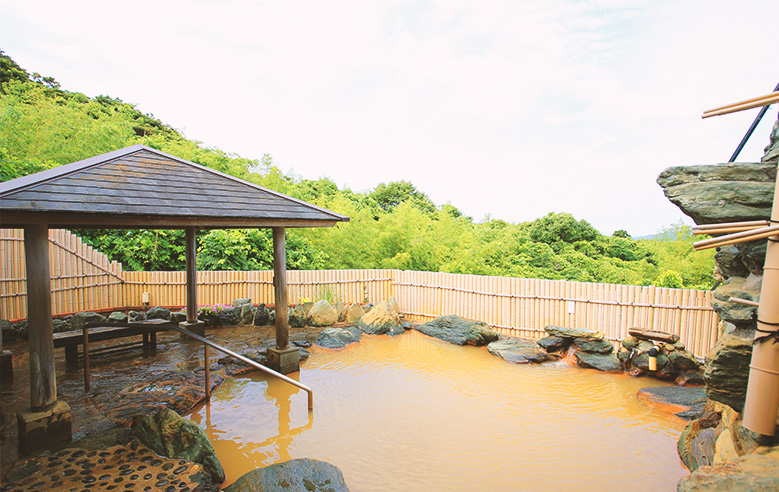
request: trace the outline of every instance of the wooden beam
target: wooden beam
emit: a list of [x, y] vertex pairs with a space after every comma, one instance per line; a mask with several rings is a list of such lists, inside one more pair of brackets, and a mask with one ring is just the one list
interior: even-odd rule
[[186, 227], [185, 232], [186, 281], [187, 315], [187, 322], [192, 323], [197, 322], [197, 288], [196, 281], [197, 277], [196, 260], [196, 236], [194, 227]]
[[279, 227], [331, 227], [342, 221], [349, 221], [348, 217], [341, 220], [319, 220], [300, 218], [241, 218], [219, 217], [188, 217], [106, 214], [82, 214], [72, 213], [66, 214], [47, 212], [24, 212], [8, 210], [0, 210], [0, 228], [22, 228], [28, 224], [44, 224], [53, 228], [110, 228], [151, 229], [179, 229], [191, 226], [204, 229], [254, 228]]
[[286, 274], [286, 260], [285, 227], [273, 227], [273, 234], [274, 260], [274, 277], [273, 281], [275, 298], [275, 317], [276, 347], [279, 349], [284, 349], [288, 347], [289, 337], [288, 314], [288, 300]]
[[54, 356], [51, 291], [48, 226], [39, 224], [26, 226], [24, 229], [27, 290], [30, 360], [30, 390], [31, 410], [36, 411], [47, 410], [55, 404], [57, 399], [56, 375]]

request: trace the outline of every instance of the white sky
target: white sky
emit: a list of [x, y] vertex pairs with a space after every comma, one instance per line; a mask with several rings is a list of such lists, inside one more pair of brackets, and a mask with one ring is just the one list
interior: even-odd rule
[[[758, 110], [701, 120], [702, 111], [771, 92], [779, 80], [776, 52], [779, 2], [768, 0], [678, 0], [368, 1], [137, 0], [130, 2], [0, 0], [0, 48], [27, 70], [56, 78], [63, 88], [93, 96], [104, 94], [130, 102], [205, 145], [257, 160], [268, 152], [280, 168], [311, 180], [325, 176], [356, 191], [367, 191], [384, 181], [409, 180], [438, 204], [450, 202], [478, 221], [486, 216], [513, 222], [532, 220], [551, 212], [570, 212], [607, 234], [621, 228], [636, 236], [651, 234], [684, 216], [664, 197], [655, 177], [668, 166], [727, 162]], [[778, 112], [773, 105], [738, 160], [759, 161]]]

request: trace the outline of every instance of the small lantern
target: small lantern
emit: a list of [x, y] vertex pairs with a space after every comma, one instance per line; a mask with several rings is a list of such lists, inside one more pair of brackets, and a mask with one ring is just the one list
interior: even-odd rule
[[149, 292], [143, 292], [142, 295], [142, 301], [144, 308], [144, 309], [148, 309], [150, 301], [150, 296]]

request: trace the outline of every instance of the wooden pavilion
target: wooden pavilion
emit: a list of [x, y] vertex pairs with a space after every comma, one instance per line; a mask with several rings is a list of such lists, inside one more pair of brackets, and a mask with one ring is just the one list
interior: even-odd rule
[[48, 233], [48, 228], [111, 228], [184, 229], [186, 241], [187, 299], [187, 320], [183, 327], [191, 329], [197, 328], [196, 253], [195, 232], [200, 229], [233, 228], [271, 228], [273, 232], [276, 350], [269, 352], [269, 361], [281, 372], [292, 372], [298, 368], [297, 349], [288, 347], [288, 330], [285, 233], [287, 227], [327, 227], [350, 219], [344, 216], [143, 145], [136, 145], [13, 180], [0, 183], [0, 228], [24, 228], [30, 356], [30, 410], [18, 414], [20, 444], [34, 442], [40, 446], [52, 441], [71, 438], [70, 407], [57, 399], [53, 338]]

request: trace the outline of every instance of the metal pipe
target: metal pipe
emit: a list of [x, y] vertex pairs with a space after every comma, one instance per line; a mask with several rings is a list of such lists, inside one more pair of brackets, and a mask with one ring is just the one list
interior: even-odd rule
[[[765, 105], [767, 106], [763, 106], [750, 127], [738, 146], [728, 162], [734, 162], [747, 142], [758, 125], [763, 117], [766, 113], [770, 105]], [[779, 85], [778, 83], [773, 92], [779, 91]]]
[[308, 393], [308, 409], [313, 410], [313, 391], [307, 386], [260, 364], [213, 342], [205, 338], [199, 336], [187, 330], [174, 325], [172, 328], [177, 331], [219, 351], [251, 366], [259, 370], [284, 381], [305, 391]]
[[210, 391], [210, 364], [209, 349], [208, 345], [204, 345], [204, 361], [205, 373], [204, 377], [205, 381], [205, 397], [206, 401], [210, 401], [211, 394]]

